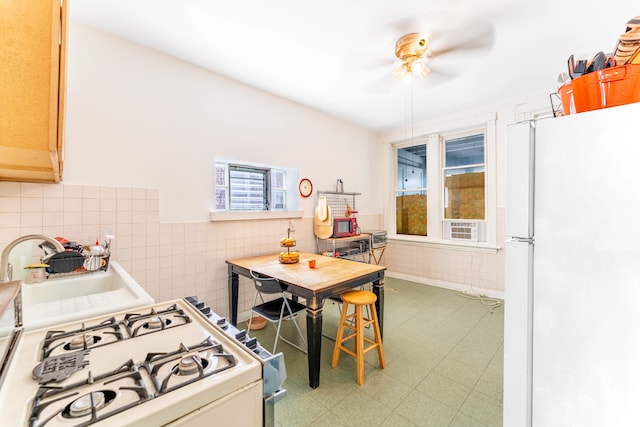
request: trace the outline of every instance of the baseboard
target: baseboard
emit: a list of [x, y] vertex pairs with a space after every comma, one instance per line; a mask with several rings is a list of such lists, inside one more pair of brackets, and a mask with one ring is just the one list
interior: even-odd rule
[[401, 273], [399, 272], [388, 271], [384, 274], [388, 277], [420, 283], [424, 284], [458, 291], [473, 295], [483, 295], [488, 297], [500, 299], [504, 300], [504, 291], [499, 291], [492, 289], [484, 289], [473, 286], [433, 279]]

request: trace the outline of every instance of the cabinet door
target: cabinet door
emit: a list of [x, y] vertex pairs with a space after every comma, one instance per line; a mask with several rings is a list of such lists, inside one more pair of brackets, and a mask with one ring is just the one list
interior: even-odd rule
[[25, 1], [21, 0], [1, 0], [0, 5], [0, 39], [2, 43], [0, 49], [0, 111], [0, 180], [59, 182], [62, 176], [63, 148], [63, 122], [66, 31], [67, 15], [65, 3], [58, 0]]

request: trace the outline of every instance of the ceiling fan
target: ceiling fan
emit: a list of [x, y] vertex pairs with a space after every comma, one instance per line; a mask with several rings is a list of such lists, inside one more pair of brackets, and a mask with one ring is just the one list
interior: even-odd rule
[[425, 55], [428, 51], [428, 43], [426, 37], [419, 33], [409, 33], [397, 40], [395, 46], [395, 55], [398, 58], [394, 65], [394, 75], [398, 78], [402, 79], [409, 75], [414, 74], [422, 78], [430, 71], [425, 62]]
[[472, 67], [473, 62], [485, 55], [491, 50], [494, 40], [494, 26], [487, 20], [480, 17], [473, 18], [452, 12], [438, 11], [407, 18], [391, 23], [386, 31], [382, 31], [380, 39], [384, 38], [387, 47], [390, 39], [395, 41], [395, 63], [391, 56], [388, 47], [383, 54], [382, 43], [376, 46], [376, 56], [375, 65], [369, 69], [377, 77], [369, 87], [374, 91], [388, 91], [399, 85], [397, 80], [411, 76], [418, 77], [412, 85], [417, 89], [430, 87], [450, 81]]

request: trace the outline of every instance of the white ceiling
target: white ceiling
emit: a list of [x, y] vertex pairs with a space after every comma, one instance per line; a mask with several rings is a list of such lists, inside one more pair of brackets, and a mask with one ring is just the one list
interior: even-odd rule
[[[612, 52], [629, 19], [640, 14], [629, 0], [594, 1], [518, 0], [323, 0], [319, 2], [300, 0], [171, 0], [70, 0], [70, 20], [88, 25], [181, 59], [244, 83], [373, 130], [381, 130], [401, 126], [412, 113], [416, 121], [458, 110], [508, 99], [546, 98], [557, 89], [557, 75], [565, 70], [568, 55], [592, 57], [597, 51]], [[434, 50], [465, 40], [463, 47], [470, 47], [478, 28], [489, 29], [492, 41], [485, 50], [458, 49], [432, 58], [429, 65], [433, 72], [422, 81], [414, 81], [413, 86], [393, 79], [394, 44], [399, 37], [410, 32], [423, 32], [433, 37], [431, 44]]]

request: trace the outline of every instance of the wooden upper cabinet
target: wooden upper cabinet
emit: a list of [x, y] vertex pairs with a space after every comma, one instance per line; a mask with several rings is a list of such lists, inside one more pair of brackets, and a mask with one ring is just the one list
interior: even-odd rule
[[35, 1], [13, 0], [0, 0], [0, 180], [43, 182], [59, 182], [62, 178], [64, 155], [64, 108], [67, 25], [67, 0], [41, 0]]

